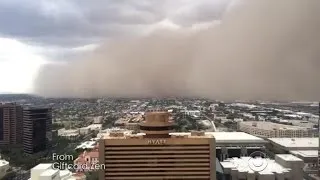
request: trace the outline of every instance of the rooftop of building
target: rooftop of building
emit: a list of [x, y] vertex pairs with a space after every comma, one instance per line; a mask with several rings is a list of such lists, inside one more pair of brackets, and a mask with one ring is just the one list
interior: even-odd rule
[[1, 159], [0, 160], [0, 167], [3, 166], [9, 165], [9, 162], [5, 160]]
[[[32, 177], [35, 172], [33, 171], [32, 170], [44, 170], [41, 174], [37, 174], [37, 173], [34, 175], [38, 176], [37, 179], [40, 176], [52, 176], [58, 173], [58, 179], [71, 180], [77, 179], [76, 178], [76, 176], [72, 174], [72, 172], [66, 169], [64, 170], [53, 169], [53, 164], [51, 163], [41, 163], [31, 169], [31, 174]], [[31, 178], [28, 180], [32, 180]]]
[[[261, 174], [266, 174], [283, 173], [288, 172], [292, 169], [286, 168], [281, 165], [275, 160], [274, 160], [267, 158], [260, 158], [242, 157], [240, 158], [234, 157], [221, 162], [222, 167], [226, 170], [224, 171], [229, 171], [232, 169], [236, 169], [240, 172], [256, 173]], [[302, 160], [290, 154], [277, 154], [275, 159], [281, 159], [285, 161], [293, 161], [297, 162], [302, 163]], [[257, 165], [262, 165], [260, 166]]]
[[60, 170], [54, 169], [47, 169], [49, 170], [45, 170], [45, 171], [41, 173], [41, 176], [52, 176], [60, 172], [58, 171]]
[[97, 142], [95, 141], [86, 141], [82, 143], [75, 148], [76, 149], [87, 149], [94, 148], [96, 146]]
[[268, 140], [273, 144], [277, 145], [285, 149], [290, 150], [317, 150], [319, 146], [319, 138], [269, 138]]
[[9, 107], [18, 106], [18, 104], [17, 103], [9, 102], [0, 102], [0, 107]]
[[306, 158], [318, 158], [318, 151], [316, 150], [292, 150], [294, 151], [290, 151], [290, 153], [299, 157]]
[[[260, 174], [267, 174], [275, 172], [280, 172], [278, 173], [287, 172], [291, 169], [284, 168], [273, 160], [267, 158], [259, 159], [260, 158], [253, 159], [250, 157], [242, 157], [240, 158], [234, 157], [221, 162], [222, 167], [226, 170], [227, 169], [236, 169], [240, 172], [246, 172], [253, 173], [257, 172]], [[262, 170], [257, 168], [256, 170], [254, 167], [249, 166], [249, 161], [253, 161], [250, 163], [254, 163], [258, 164], [262, 163], [259, 161], [261, 161], [265, 164], [264, 167], [260, 167], [264, 169]]]
[[52, 168], [52, 164], [50, 163], [42, 163], [40, 164], [39, 164], [31, 169], [35, 170], [43, 170]]
[[293, 124], [295, 126], [305, 127], [309, 128], [313, 128], [315, 124], [316, 123], [309, 122], [311, 121], [301, 120], [288, 120], [288, 122]]
[[[266, 141], [261, 138], [251, 135], [247, 133], [241, 132], [204, 132], [204, 136], [207, 137], [214, 137], [216, 141], [216, 143], [266, 143]], [[191, 134], [191, 132], [171, 132], [173, 133], [168, 133], [171, 135], [181, 137], [192, 137]], [[143, 133], [131, 134], [131, 131], [123, 131], [125, 132], [124, 136], [127, 137], [134, 136], [132, 137], [137, 137], [145, 135], [145, 133]], [[105, 133], [103, 137], [108, 139], [110, 138], [110, 134], [109, 133]], [[118, 137], [114, 137], [112, 138], [116, 138]]]
[[[193, 131], [195, 132], [183, 133], [169, 133], [171, 136], [171, 138], [211, 138], [213, 137], [212, 134], [208, 134], [204, 132]], [[112, 133], [108, 133], [104, 134], [103, 138], [106, 139], [120, 139], [137, 138], [143, 138], [145, 134], [146, 133], [129, 134], [125, 134], [122, 132], [110, 132]]]
[[301, 159], [291, 154], [277, 154], [277, 156], [286, 161], [300, 161], [298, 162], [303, 161]]
[[303, 127], [290, 125], [280, 124], [271, 122], [263, 121], [244, 121], [239, 123], [243, 125], [248, 125], [254, 128], [269, 130], [306, 130], [307, 128], [308, 127]]
[[[238, 143], [245, 142], [253, 142], [260, 143], [258, 142], [264, 143], [265, 141], [261, 138], [251, 135], [247, 133], [241, 132], [205, 132], [206, 135], [210, 135], [215, 137], [216, 141], [216, 143], [229, 143], [240, 142]], [[172, 132], [174, 133], [170, 133], [170, 135], [190, 135], [190, 132]]]
[[24, 105], [23, 110], [48, 110], [49, 108], [49, 110], [52, 108], [45, 106], [25, 106]]
[[102, 124], [91, 124], [87, 126], [87, 127], [91, 129], [100, 128], [102, 127]]

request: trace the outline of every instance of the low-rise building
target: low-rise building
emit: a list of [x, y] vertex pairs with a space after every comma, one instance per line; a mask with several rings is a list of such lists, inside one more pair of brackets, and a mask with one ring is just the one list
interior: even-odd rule
[[201, 115], [201, 111], [199, 110], [184, 110], [184, 112], [183, 110], [184, 114], [191, 116], [199, 117]]
[[77, 180], [79, 175], [77, 174], [73, 174], [71, 171], [67, 170], [63, 170], [55, 169], [53, 164], [51, 163], [42, 163], [44, 164], [39, 164], [31, 169], [31, 178], [28, 180]]
[[274, 161], [268, 158], [258, 158], [248, 157], [234, 158], [228, 159], [220, 163], [223, 167], [226, 178], [226, 180], [231, 180], [229, 179], [236, 180], [240, 179], [243, 180], [284, 180], [288, 179], [293, 180], [303, 180], [303, 172], [302, 167], [303, 169], [304, 164], [302, 160], [290, 154], [277, 154]]
[[92, 131], [100, 131], [102, 128], [102, 124], [92, 124], [88, 126], [87, 127]]
[[9, 169], [10, 168], [9, 163], [8, 161], [0, 159], [0, 179], [2, 179], [7, 173], [7, 172]]
[[270, 142], [268, 145], [275, 153], [288, 153], [291, 151], [299, 151], [303, 150], [303, 151], [307, 150], [308, 151], [312, 150], [317, 151], [319, 146], [319, 139], [317, 138], [268, 138], [270, 139], [266, 139]]
[[79, 134], [79, 132], [80, 132], [78, 128], [74, 129], [68, 129], [62, 128], [58, 130], [58, 136], [67, 136], [69, 134]]
[[91, 131], [89, 127], [83, 127], [79, 129], [79, 133], [82, 135], [86, 135], [90, 133], [90, 131]]
[[76, 147], [76, 149], [94, 149], [97, 145], [97, 141], [86, 141]]
[[271, 142], [267, 144], [267, 147], [271, 152], [276, 153], [289, 153], [303, 160], [306, 165], [305, 170], [306, 173], [313, 173], [317, 171], [318, 155], [319, 139], [317, 138], [269, 138], [268, 141]]
[[274, 123], [270, 122], [260, 121], [246, 121], [242, 122], [238, 122], [238, 128], [239, 130], [259, 137], [268, 138], [277, 138], [275, 137], [284, 138], [307, 137], [311, 137], [313, 136], [313, 132], [311, 128], [303, 127], [288, 125]]
[[86, 168], [78, 169], [75, 171], [80, 172], [94, 171], [96, 169], [92, 169], [92, 167], [99, 162], [99, 154], [98, 147], [96, 147], [96, 148], [90, 151], [85, 151], [79, 155], [77, 159], [74, 160], [74, 164], [78, 166], [76, 167], [88, 167]]
[[101, 124], [103, 120], [103, 116], [98, 116], [93, 118], [93, 123], [96, 124]]

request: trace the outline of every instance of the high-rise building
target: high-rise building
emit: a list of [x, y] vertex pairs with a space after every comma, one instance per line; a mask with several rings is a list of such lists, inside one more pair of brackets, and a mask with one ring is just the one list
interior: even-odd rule
[[52, 126], [52, 111], [50, 108], [38, 107], [28, 107], [23, 109], [23, 144], [24, 152], [28, 154], [32, 154], [46, 150], [50, 148], [51, 146], [52, 134], [51, 130]]
[[22, 107], [14, 103], [9, 103], [1, 104], [0, 102], [0, 146], [21, 144], [22, 142]]
[[173, 122], [169, 120], [169, 114], [166, 112], [149, 112], [145, 114], [145, 121], [140, 122], [140, 129], [143, 133], [137, 134], [126, 135], [120, 132], [112, 132], [100, 140], [99, 145], [99, 163], [105, 165], [105, 170], [101, 170], [100, 175], [100, 179], [117, 180], [115, 179], [123, 180], [130, 179], [145, 180], [150, 179], [154, 180], [159, 179], [179, 179], [216, 180], [216, 168], [215, 139], [211, 135], [206, 135], [202, 132], [193, 132], [188, 135], [169, 135]]

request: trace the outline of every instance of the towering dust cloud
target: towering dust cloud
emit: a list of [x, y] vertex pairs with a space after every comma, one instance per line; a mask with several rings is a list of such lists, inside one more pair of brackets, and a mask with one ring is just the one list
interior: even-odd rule
[[102, 46], [97, 50], [81, 60], [71, 62], [65, 66], [53, 67], [45, 67], [40, 71], [35, 83], [35, 90], [38, 94], [48, 96], [74, 96], [85, 97], [108, 96], [141, 97], [185, 96], [213, 98], [218, 99], [239, 99], [246, 100], [250, 99], [269, 100], [320, 100], [320, 35], [320, 0], [283, 0], [279, 1], [261, 0], [243, 0], [241, 4], [224, 14], [219, 25], [193, 32], [184, 28], [173, 31], [165, 31], [155, 32], [147, 36], [133, 39], [115, 41]]

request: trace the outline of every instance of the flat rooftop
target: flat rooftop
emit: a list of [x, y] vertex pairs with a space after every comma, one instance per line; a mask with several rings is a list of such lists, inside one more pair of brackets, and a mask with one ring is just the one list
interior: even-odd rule
[[96, 141], [86, 141], [82, 143], [75, 148], [75, 149], [88, 148], [94, 148], [96, 144]]
[[318, 151], [316, 150], [293, 150], [295, 151], [290, 151], [291, 154], [304, 158], [318, 158]]
[[280, 124], [271, 122], [261, 121], [244, 121], [239, 123], [242, 125], [252, 126], [251, 127], [253, 128], [269, 130], [276, 130], [274, 129], [281, 130], [304, 130], [308, 129], [307, 127], [303, 127], [290, 125]]
[[284, 160], [289, 162], [290, 161], [303, 161], [301, 159], [291, 154], [277, 154], [278, 157]]
[[273, 144], [281, 147], [284, 149], [289, 151], [294, 150], [317, 150], [319, 146], [319, 139], [317, 138], [269, 138], [268, 140]]
[[266, 143], [266, 141], [261, 138], [254, 136], [244, 132], [206, 132], [206, 134], [210, 134], [214, 136], [216, 140], [217, 143], [250, 143], [248, 142], [257, 143]]
[[287, 121], [291, 123], [295, 126], [299, 126], [301, 127], [314, 128], [312, 127], [316, 124], [309, 121], [297, 120], [289, 120]]
[[[290, 171], [291, 170], [280, 165], [274, 160], [273, 160], [266, 158], [256, 158], [252, 159], [251, 157], [242, 157], [240, 158], [234, 157], [221, 162], [222, 167], [224, 168], [226, 173], [231, 173], [232, 168], [233, 169], [237, 169], [237, 171], [242, 172], [254, 173], [263, 174], [273, 174], [274, 172], [281, 173]], [[254, 164], [259, 164], [263, 161], [263, 166], [255, 168], [249, 165], [249, 161]]]
[[52, 169], [49, 169], [47, 170], [43, 172], [42, 172], [40, 176], [52, 176], [60, 172], [58, 171], [60, 170], [54, 169], [56, 170]]
[[50, 163], [43, 163], [39, 164], [36, 166], [31, 169], [38, 170], [52, 169], [52, 164]]
[[[204, 137], [209, 137], [213, 136], [215, 139], [217, 144], [218, 143], [259, 143], [264, 144], [268, 142], [266, 141], [261, 138], [251, 135], [247, 133], [241, 132], [205, 132], [205, 136], [201, 136]], [[172, 132], [174, 133], [170, 133], [170, 135], [177, 136], [182, 136], [189, 137], [191, 136], [191, 132]], [[140, 136], [145, 135], [145, 133], [139, 133], [134, 136]], [[104, 137], [107, 138], [109, 138], [109, 134], [107, 132]], [[129, 135], [130, 134], [126, 134], [125, 136]], [[193, 136], [196, 137], [200, 137], [198, 136]]]

